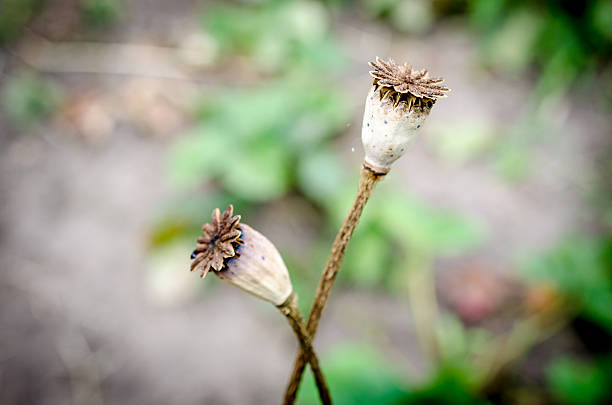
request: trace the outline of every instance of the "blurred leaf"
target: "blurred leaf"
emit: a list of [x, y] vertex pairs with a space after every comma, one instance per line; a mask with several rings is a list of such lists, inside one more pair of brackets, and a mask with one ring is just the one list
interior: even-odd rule
[[489, 29], [498, 26], [499, 21], [504, 15], [504, 10], [505, 6], [508, 2], [505, 0], [472, 0], [469, 2], [470, 6], [470, 17], [472, 24], [481, 29]]
[[609, 65], [612, 49], [610, 38], [609, 17], [612, 4], [609, 0], [598, 0], [590, 2], [546, 2], [546, 7], [541, 7], [540, 2], [533, 2], [502, 0], [471, 0], [469, 10], [470, 21], [481, 32], [487, 63], [506, 73], [523, 71], [530, 63], [542, 69], [535, 95], [540, 97], [551, 92], [564, 91], [578, 79], [599, 66]]
[[[386, 183], [379, 186], [375, 194], [366, 207], [346, 253], [344, 269], [339, 280], [370, 287], [382, 284], [392, 288], [403, 280], [406, 267], [405, 259], [407, 255], [422, 254], [428, 256], [434, 253], [440, 256], [456, 255], [473, 249], [481, 243], [485, 234], [484, 230], [479, 224], [457, 214], [430, 207], [403, 192], [391, 184]], [[343, 185], [338, 198], [329, 201], [327, 208], [332, 229], [336, 229], [342, 222], [353, 200], [358, 181], [354, 180]], [[323, 254], [328, 254], [326, 250], [322, 248]]]
[[612, 42], [612, 1], [601, 0], [594, 2], [592, 14], [592, 23], [596, 31], [601, 35], [608, 40]]
[[230, 133], [236, 144], [244, 140], [261, 139], [275, 139], [280, 142], [300, 149], [317, 145], [323, 139], [342, 129], [347, 121], [350, 113], [348, 101], [341, 93], [321, 84], [319, 80], [309, 74], [296, 74], [280, 80], [268, 82], [252, 88], [228, 90], [220, 93], [208, 96], [200, 107], [202, 119], [210, 125], [216, 126], [226, 132]]
[[329, 26], [329, 18], [327, 10], [319, 2], [309, 1], [288, 1], [286, 2], [269, 2], [253, 6], [217, 5], [209, 10], [204, 17], [204, 25], [209, 34], [215, 38], [228, 55], [237, 54], [248, 56], [262, 70], [269, 72], [281, 71], [292, 66], [303, 66], [316, 69], [324, 69], [328, 72], [333, 71], [343, 63], [344, 55], [328, 34]]
[[582, 73], [583, 74], [588, 71], [580, 71], [589, 64], [588, 58], [583, 53], [583, 51], [573, 38], [569, 38], [566, 43], [565, 47], [552, 53], [546, 60], [543, 70], [538, 82], [535, 92], [536, 97], [542, 97], [555, 92], [565, 92], [576, 78]]
[[[310, 155], [307, 151], [320, 149], [323, 142], [343, 128], [348, 118], [349, 110], [346, 100], [337, 92], [313, 82], [309, 75], [297, 75], [287, 79], [265, 83], [254, 88], [226, 91], [218, 94], [208, 95], [199, 108], [201, 124], [174, 148], [170, 160], [172, 177], [178, 183], [184, 185], [196, 185], [211, 179], [217, 179], [226, 191], [238, 197], [259, 202], [280, 197], [294, 186], [296, 166], [299, 172], [298, 180], [312, 198], [326, 198], [325, 193], [331, 193], [341, 179], [340, 165], [327, 152]], [[312, 164], [323, 164], [318, 173]], [[313, 180], [317, 173], [320, 181]]]
[[328, 150], [321, 150], [310, 154], [305, 154], [301, 160], [298, 169], [298, 180], [300, 188], [312, 199], [324, 205], [328, 203], [340, 190], [346, 179], [346, 175], [341, 164], [336, 156]]
[[484, 49], [484, 56], [486, 63], [505, 74], [522, 72], [533, 59], [534, 44], [540, 31], [541, 22], [538, 15], [526, 9], [516, 11], [509, 15], [502, 25], [497, 28], [492, 35], [487, 36]]
[[[368, 204], [360, 220], [360, 228], [378, 227], [383, 233], [392, 237], [401, 248], [408, 246], [442, 255], [453, 255], [473, 248], [483, 241], [484, 235], [484, 229], [477, 223], [452, 212], [444, 211], [428, 205], [418, 200], [404, 192], [395, 185], [387, 183], [380, 185], [377, 191]], [[330, 213], [333, 217], [333, 223], [337, 226], [343, 222], [347, 209], [351, 206], [356, 187], [356, 181], [351, 185], [347, 185], [339, 198], [330, 204]]]
[[292, 118], [298, 113], [299, 99], [291, 95], [289, 87], [292, 83], [282, 82], [264, 83], [257, 87], [242, 89], [230, 89], [208, 96], [204, 103], [205, 116], [203, 118], [205, 122], [229, 134], [237, 147], [242, 142], [260, 137], [281, 137], [280, 131], [286, 130]]
[[155, 248], [166, 245], [182, 236], [186, 233], [188, 226], [182, 219], [176, 219], [164, 218], [164, 220], [155, 226], [150, 235], [150, 244], [152, 248]]
[[42, 1], [40, 0], [0, 0], [0, 45], [4, 44], [17, 38], [22, 31], [26, 24], [36, 13], [40, 8]]
[[229, 135], [224, 134], [213, 127], [202, 125], [194, 129], [172, 149], [170, 156], [170, 175], [172, 180], [177, 184], [183, 186], [190, 186], [203, 183], [213, 176], [219, 175], [225, 169], [229, 154], [231, 156], [235, 144]]
[[610, 398], [608, 391], [610, 379], [605, 370], [600, 369], [594, 364], [565, 357], [561, 357], [554, 360], [547, 370], [547, 377], [548, 383], [556, 400], [563, 404], [580, 405], [603, 404], [606, 397]]
[[414, 247], [422, 249], [442, 255], [460, 253], [477, 245], [483, 240], [483, 230], [478, 224], [451, 212], [446, 212], [424, 204], [395, 189], [391, 192], [387, 190], [387, 194], [384, 198], [379, 198], [370, 212], [376, 210], [379, 214], [381, 222], [389, 234], [393, 235], [400, 241], [410, 244]]
[[441, 358], [441, 367], [446, 372], [450, 372], [461, 379], [463, 385], [470, 390], [478, 386], [486, 374], [487, 370], [482, 368], [482, 363], [474, 361], [484, 356], [488, 355], [495, 346], [497, 342], [490, 332], [481, 328], [466, 328], [460, 320], [455, 316], [449, 313], [445, 313], [440, 318], [437, 330], [437, 334]]
[[356, 235], [348, 249], [344, 265], [343, 278], [349, 280], [358, 286], [365, 287], [374, 287], [381, 284], [383, 280], [391, 271], [393, 249], [389, 240], [383, 234], [372, 229], [367, 229]]
[[[335, 350], [331, 355], [323, 357], [322, 362], [325, 374], [328, 381], [334, 403], [340, 405], [403, 404], [406, 394], [402, 380], [397, 373], [373, 348], [353, 345], [343, 345]], [[297, 404], [320, 404], [316, 391], [316, 387], [310, 372], [306, 372]]]
[[284, 194], [290, 186], [289, 181], [290, 160], [281, 147], [273, 144], [257, 144], [250, 148], [241, 151], [232, 157], [228, 155], [221, 177], [222, 183], [228, 191], [239, 197], [254, 201], [263, 201], [277, 198]]
[[529, 280], [553, 282], [561, 292], [576, 303], [588, 318], [612, 332], [612, 279], [612, 244], [607, 241], [598, 241], [586, 238], [572, 238], [551, 251], [533, 259], [525, 265], [525, 273]]
[[437, 332], [438, 340], [442, 357], [447, 362], [451, 364], [456, 363], [461, 363], [468, 353], [468, 339], [467, 332], [460, 320], [456, 317], [450, 314], [446, 314], [441, 317]]
[[479, 398], [471, 391], [469, 382], [467, 382], [468, 376], [455, 370], [441, 369], [428, 385], [424, 387], [416, 389], [409, 395], [403, 404], [410, 405], [428, 405], [432, 404], [439, 405], [480, 405], [491, 404], [489, 401]]
[[299, 99], [298, 115], [291, 118], [292, 128], [290, 133], [292, 146], [300, 150], [316, 146], [334, 134], [344, 130], [350, 118], [352, 112], [350, 103], [345, 94], [331, 89], [327, 86], [316, 85], [317, 81], [304, 78], [298, 81], [294, 87], [287, 90]]
[[8, 117], [14, 121], [17, 125], [26, 126], [30, 125], [50, 115], [59, 107], [62, 98], [60, 88], [53, 82], [41, 76], [25, 72], [23, 72], [7, 78], [2, 88], [2, 106]]
[[298, 47], [294, 46], [290, 48], [292, 59], [294, 59], [296, 65], [307, 63], [309, 67], [315, 70], [322, 71], [329, 75], [342, 73], [346, 63], [347, 56], [345, 51], [336, 43], [326, 38], [305, 43]]
[[84, 16], [89, 23], [98, 26], [105, 26], [110, 24], [117, 20], [121, 13], [122, 5], [119, 0], [81, 0], [81, 9]]

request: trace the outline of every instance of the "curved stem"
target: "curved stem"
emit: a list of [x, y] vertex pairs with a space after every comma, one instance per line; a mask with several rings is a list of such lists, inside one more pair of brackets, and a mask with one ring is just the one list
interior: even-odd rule
[[[384, 174], [376, 173], [370, 168], [362, 167], [359, 187], [353, 204], [333, 243], [327, 263], [322, 273], [316, 292], [312, 309], [307, 324], [307, 330], [311, 338], [314, 339], [322, 313], [328, 299], [336, 277], [338, 273], [348, 244], [364, 208], [372, 193], [375, 186]], [[294, 368], [287, 387], [283, 403], [285, 405], [293, 404], [296, 398], [305, 365], [304, 351], [299, 350], [294, 363]]]
[[319, 394], [322, 404], [327, 405], [331, 405], [331, 398], [328, 386], [321, 370], [318, 358], [313, 348], [311, 339], [302, 320], [301, 314], [297, 305], [297, 300], [293, 292], [286, 302], [278, 307], [281, 312], [286, 316], [300, 344], [300, 351], [305, 353], [307, 357], [314, 375]]

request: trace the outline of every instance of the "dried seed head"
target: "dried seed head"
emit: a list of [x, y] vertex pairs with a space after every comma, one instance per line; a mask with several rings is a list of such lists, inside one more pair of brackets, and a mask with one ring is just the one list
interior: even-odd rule
[[362, 141], [365, 151], [365, 164], [376, 172], [385, 173], [390, 169], [391, 164], [404, 153], [411, 139], [422, 126], [430, 111], [437, 99], [445, 97], [449, 89], [438, 84], [444, 80], [440, 78], [429, 78], [427, 70], [414, 70], [406, 64], [398, 65], [391, 60], [385, 61], [377, 57], [375, 62], [370, 62], [370, 66], [375, 69], [369, 73], [374, 77], [373, 85], [367, 97], [362, 130]]
[[280, 254], [273, 244], [263, 235], [246, 224], [239, 224], [240, 216], [233, 216], [233, 207], [230, 205], [221, 216], [219, 209], [214, 210], [212, 224], [203, 225], [204, 236], [198, 239], [198, 246], [192, 255], [193, 262], [190, 270], [201, 268], [203, 278], [211, 268], [218, 277], [241, 289], [278, 306], [284, 303], [289, 297], [293, 290], [287, 269]]
[[197, 239], [197, 247], [192, 253], [191, 257], [193, 261], [191, 265], [191, 271], [200, 268], [202, 278], [204, 278], [210, 269], [219, 271], [224, 267], [226, 259], [234, 257], [238, 246], [242, 244], [241, 235], [241, 231], [239, 222], [241, 217], [239, 215], [233, 216], [233, 206], [229, 205], [222, 214], [218, 208], [212, 212], [212, 223], [205, 223], [202, 227], [203, 235]]
[[379, 85], [393, 90], [399, 94], [409, 94], [416, 98], [431, 99], [434, 103], [436, 99], [446, 97], [445, 93], [451, 90], [438, 84], [443, 82], [443, 78], [430, 78], [426, 69], [419, 70], [415, 70], [406, 63], [402, 65], [398, 65], [391, 59], [385, 61], [377, 57], [375, 62], [370, 62], [369, 65], [375, 69], [369, 73], [375, 78], [375, 82]]

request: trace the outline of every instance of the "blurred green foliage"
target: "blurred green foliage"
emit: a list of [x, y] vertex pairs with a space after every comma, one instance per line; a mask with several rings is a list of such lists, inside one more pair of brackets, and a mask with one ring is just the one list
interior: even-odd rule
[[35, 14], [39, 10], [43, 0], [0, 0], [0, 46], [14, 40], [21, 34], [25, 25]]
[[120, 0], [81, 0], [81, 9], [83, 16], [88, 23], [96, 27], [104, 27], [116, 21], [121, 16], [122, 6]]
[[547, 371], [547, 377], [548, 383], [555, 398], [560, 404], [577, 405], [603, 404], [612, 402], [612, 393], [609, 388], [609, 385], [612, 380], [612, 357], [608, 357], [600, 359], [596, 362], [589, 362], [573, 358], [561, 357], [553, 360]]
[[[407, 394], [408, 390], [404, 383], [400, 373], [375, 350], [369, 347], [358, 345], [345, 344], [336, 348], [329, 356], [324, 356], [325, 371], [334, 403], [340, 405], [398, 404], [406, 403]], [[311, 373], [306, 373], [297, 403], [302, 404], [319, 404], [319, 400]]]
[[437, 326], [437, 339], [440, 355], [436, 378], [452, 384], [463, 389], [467, 393], [476, 393], [484, 380], [488, 371], [484, 365], [483, 360], [490, 353], [495, 351], [499, 342], [492, 333], [483, 328], [475, 327], [466, 327], [459, 318], [449, 312], [442, 315]]
[[308, 166], [312, 164], [312, 159], [325, 159], [321, 152], [329, 139], [343, 129], [349, 115], [349, 104], [342, 94], [306, 74], [264, 83], [253, 88], [229, 90], [210, 95], [199, 108], [200, 124], [175, 149], [171, 164], [173, 178], [180, 184], [193, 185], [212, 178], [217, 179], [225, 191], [240, 198], [255, 202], [268, 201], [281, 196], [297, 186], [307, 193], [315, 192], [308, 176]]
[[569, 301], [574, 314], [587, 320], [596, 328], [600, 329], [597, 337], [590, 336], [589, 338], [602, 340], [608, 343], [594, 342], [592, 348], [588, 342], [585, 347], [594, 351], [581, 358], [564, 356], [552, 360], [547, 367], [547, 381], [555, 400], [562, 404], [581, 405], [610, 403], [612, 396], [609, 387], [612, 382], [612, 353], [609, 349], [612, 341], [612, 268], [612, 239], [605, 236], [598, 238], [588, 237], [574, 237], [563, 242], [556, 248], [526, 263], [525, 270], [529, 281], [533, 282], [548, 283], [554, 286], [564, 298]]
[[542, 95], [552, 92], [565, 90], [579, 77], [583, 77], [598, 66], [609, 63], [612, 57], [612, 41], [610, 41], [610, 12], [612, 4], [609, 0], [597, 0], [585, 2], [564, 1], [486, 0], [470, 0], [468, 10], [470, 20], [475, 28], [480, 32], [484, 47], [484, 56], [486, 63], [506, 73], [521, 73], [533, 63], [541, 69], [541, 76], [535, 94]]
[[18, 126], [27, 126], [32, 125], [51, 114], [60, 104], [62, 97], [60, 87], [52, 81], [34, 73], [24, 71], [13, 76], [9, 76], [1, 88], [1, 101], [3, 109], [8, 117]]
[[612, 1], [606, 0], [579, 1], [519, 0], [362, 0], [363, 9], [368, 16], [388, 21], [395, 29], [412, 34], [424, 34], [432, 28], [435, 21], [460, 14], [466, 15], [473, 28], [478, 32], [482, 47], [481, 57], [485, 64], [505, 74], [519, 74], [536, 64], [542, 73], [538, 91], [544, 94], [566, 88], [576, 79], [583, 76], [598, 66], [609, 63], [612, 56]]
[[[464, 253], [478, 246], [483, 240], [484, 230], [481, 225], [458, 214], [435, 208], [416, 199], [391, 183], [389, 178], [389, 184], [382, 184], [367, 206], [356, 230], [352, 242], [347, 249], [344, 268], [339, 278], [361, 287], [386, 287], [391, 290], [404, 288], [405, 273], [410, 270], [412, 256], [434, 255], [440, 257]], [[337, 229], [343, 220], [354, 193], [354, 184], [343, 191], [330, 208], [333, 229]]]
[[204, 14], [204, 26], [207, 32], [213, 36], [227, 55], [245, 55], [256, 67], [265, 72], [278, 72], [293, 69], [323, 69], [327, 72], [338, 71], [343, 65], [344, 59], [342, 50], [329, 35], [329, 13], [321, 3], [310, 1], [264, 1], [248, 6], [242, 5], [220, 4], [213, 7]]
[[573, 305], [580, 310], [582, 315], [606, 328], [612, 336], [612, 241], [605, 239], [580, 238], [576, 237], [562, 243], [555, 249], [533, 260], [526, 265], [526, 273], [529, 280], [550, 283], [556, 286], [565, 297], [572, 300]]
[[[0, 45], [6, 44], [18, 39], [23, 32], [29, 21], [37, 15], [49, 2], [42, 0], [0, 0]], [[81, 14], [88, 25], [96, 27], [104, 27], [116, 21], [120, 16], [122, 12], [122, 4], [121, 0], [80, 0], [74, 7], [80, 7]]]
[[[370, 404], [424, 405], [435, 404], [483, 405], [490, 403], [480, 398], [469, 388], [469, 384], [466, 380], [467, 375], [448, 369], [442, 369], [434, 373], [430, 379], [420, 384], [414, 385], [405, 384], [406, 378], [385, 357], [382, 353], [370, 347], [352, 344], [345, 344], [334, 349], [330, 355], [324, 356], [322, 361], [325, 365], [325, 371], [333, 398], [335, 403], [351, 405]], [[302, 384], [297, 403], [302, 404], [315, 404], [319, 403], [313, 377], [310, 373], [306, 373]]]

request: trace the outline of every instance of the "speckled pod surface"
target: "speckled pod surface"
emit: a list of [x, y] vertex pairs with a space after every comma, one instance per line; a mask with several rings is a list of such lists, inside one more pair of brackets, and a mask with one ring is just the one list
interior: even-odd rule
[[431, 107], [424, 103], [416, 105], [420, 99], [411, 99], [408, 103], [404, 101], [397, 103], [392, 97], [388, 96], [390, 92], [385, 93], [373, 86], [367, 95], [362, 128], [362, 142], [365, 152], [365, 164], [376, 171], [383, 173], [388, 172], [392, 163], [404, 154], [409, 143], [420, 129], [429, 114]]
[[291, 294], [293, 290], [288, 271], [280, 254], [273, 244], [263, 235], [246, 224], [239, 224], [242, 232], [241, 238], [245, 244], [238, 247], [236, 257], [229, 259], [223, 269], [215, 272], [220, 278], [247, 292], [272, 303], [277, 306], [283, 304]]

